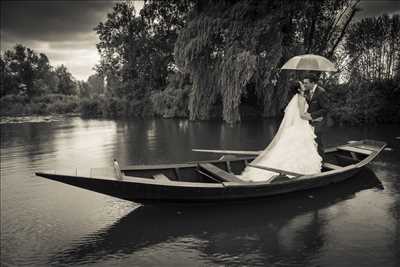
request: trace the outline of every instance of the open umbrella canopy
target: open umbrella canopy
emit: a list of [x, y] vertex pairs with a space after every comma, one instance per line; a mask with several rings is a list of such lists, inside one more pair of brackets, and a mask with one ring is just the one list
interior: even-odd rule
[[320, 71], [329, 71], [333, 72], [337, 71], [337, 70], [333, 63], [324, 57], [316, 55], [310, 54], [304, 54], [306, 55], [302, 55], [296, 56], [290, 59], [283, 65], [281, 69], [299, 70]]

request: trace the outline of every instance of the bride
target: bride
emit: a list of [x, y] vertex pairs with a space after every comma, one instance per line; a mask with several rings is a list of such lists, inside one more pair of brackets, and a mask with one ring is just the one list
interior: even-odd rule
[[[322, 159], [318, 152], [315, 140], [316, 136], [313, 128], [308, 121], [311, 115], [307, 112], [308, 106], [305, 96], [305, 92], [304, 85], [299, 81], [293, 88], [296, 92], [285, 109], [285, 114], [278, 131], [272, 141], [267, 147], [251, 164], [303, 174], [313, 174], [321, 171]], [[278, 175], [278, 173], [253, 167], [247, 166], [239, 177], [243, 180], [248, 181], [272, 181], [274, 176]]]

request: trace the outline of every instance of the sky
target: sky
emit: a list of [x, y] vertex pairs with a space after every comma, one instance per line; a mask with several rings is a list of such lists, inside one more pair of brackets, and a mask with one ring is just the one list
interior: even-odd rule
[[[47, 55], [52, 66], [65, 65], [77, 80], [85, 80], [94, 72], [93, 67], [98, 63], [100, 58], [97, 52], [96, 45], [99, 41], [93, 28], [106, 19], [107, 14], [111, 12], [116, 1], [97, 0], [43, 1], [17, 1], [1, 1], [0, 32], [0, 39], [1, 52], [10, 49], [17, 43], [21, 44], [32, 49], [37, 53], [43, 53]], [[359, 5], [361, 9], [354, 19], [358, 20], [367, 16], [374, 16], [386, 13], [392, 14], [400, 12], [400, 0], [387, 1], [383, 0], [362, 0]], [[140, 10], [143, 5], [143, 1], [134, 1], [136, 9]]]

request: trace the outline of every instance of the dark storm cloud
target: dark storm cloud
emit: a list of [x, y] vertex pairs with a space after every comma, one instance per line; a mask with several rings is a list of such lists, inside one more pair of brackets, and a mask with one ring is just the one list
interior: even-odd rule
[[[54, 67], [61, 64], [66, 65], [73, 75], [79, 79], [86, 79], [89, 75], [93, 73], [93, 67], [98, 63], [99, 57], [96, 47], [98, 40], [97, 36], [93, 28], [97, 26], [101, 21], [105, 21], [108, 13], [112, 12], [112, 8], [118, 1], [95, 0], [87, 1], [78, 0], [60, 1], [55, 0], [41, 1], [30, 0], [32, 1], [0, 1], [1, 13], [1, 22], [0, 26], [1, 38], [0, 42], [2, 51], [12, 48], [17, 43], [18, 43], [33, 49], [36, 53], [45, 53]], [[138, 11], [143, 5], [143, 1], [133, 1], [136, 8]]]
[[3, 33], [10, 38], [22, 40], [51, 41], [74, 39], [84, 39], [86, 34], [92, 31], [97, 24], [105, 18], [105, 14], [111, 9], [114, 3], [107, 1], [11, 1], [1, 2], [2, 27]]
[[1, 51], [12, 48], [17, 42], [31, 48], [38, 53], [44, 53], [49, 57], [51, 64], [55, 66], [63, 64], [66, 65], [73, 75], [78, 79], [85, 79], [92, 73], [94, 65], [98, 63], [99, 57], [95, 46], [98, 41], [97, 36], [93, 28], [106, 19], [107, 13], [111, 12], [116, 1], [1, 1]]

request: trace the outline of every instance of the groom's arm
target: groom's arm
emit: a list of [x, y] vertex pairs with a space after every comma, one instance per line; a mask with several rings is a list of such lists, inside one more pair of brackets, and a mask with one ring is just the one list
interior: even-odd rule
[[318, 96], [318, 101], [319, 109], [313, 111], [311, 114], [312, 119], [315, 120], [319, 118], [324, 118], [327, 114], [328, 112], [329, 100], [327, 96], [326, 92], [323, 88], [319, 88], [320, 92]]

